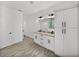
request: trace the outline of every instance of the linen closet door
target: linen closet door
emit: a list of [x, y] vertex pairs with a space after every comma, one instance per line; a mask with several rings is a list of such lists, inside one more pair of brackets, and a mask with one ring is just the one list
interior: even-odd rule
[[63, 17], [63, 12], [56, 12], [55, 15], [55, 53], [60, 56], [63, 56], [63, 46], [64, 48], [63, 44], [63, 40], [64, 40], [63, 36], [63, 32], [62, 28], [63, 24], [62, 21], [63, 23], [63, 19], [62, 15]]
[[64, 47], [64, 56], [71, 57], [78, 56], [77, 52], [79, 51], [77, 51], [78, 45], [77, 43], [78, 39], [78, 13], [77, 15], [78, 11], [77, 7], [74, 8], [66, 10], [63, 11], [63, 19], [64, 17], [63, 21], [64, 25], [63, 31], [64, 30], [63, 34], [64, 42], [63, 41], [64, 45], [63, 43]]

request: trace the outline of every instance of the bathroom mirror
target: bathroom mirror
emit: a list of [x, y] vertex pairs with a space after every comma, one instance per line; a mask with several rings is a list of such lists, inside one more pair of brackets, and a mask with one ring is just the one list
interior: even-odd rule
[[41, 20], [39, 20], [40, 25], [40, 29], [45, 32], [50, 32], [54, 30], [54, 24], [55, 26], [54, 22], [55, 24], [54, 19], [55, 18], [50, 17], [52, 18], [45, 18]]

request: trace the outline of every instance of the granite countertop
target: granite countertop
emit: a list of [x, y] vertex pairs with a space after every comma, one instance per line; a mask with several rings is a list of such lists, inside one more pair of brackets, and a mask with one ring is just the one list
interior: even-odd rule
[[35, 32], [33, 33], [45, 35], [52, 37], [55, 37], [55, 34], [53, 34], [46, 32]]

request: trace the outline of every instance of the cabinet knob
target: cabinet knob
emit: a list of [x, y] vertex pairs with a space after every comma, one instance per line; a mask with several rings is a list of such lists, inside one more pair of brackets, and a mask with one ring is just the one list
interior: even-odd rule
[[66, 22], [64, 22], [64, 27], [66, 27]]
[[9, 32], [9, 34], [12, 34], [12, 32]]
[[50, 40], [48, 38], [48, 43], [50, 43]]
[[63, 33], [63, 28], [62, 30], [62, 35]]
[[35, 36], [35, 39], [37, 39], [37, 36]]
[[63, 33], [66, 34], [66, 28], [65, 28]]
[[44, 40], [42, 38], [39, 39]]
[[62, 27], [64, 27], [63, 21], [62, 23]]
[[62, 22], [62, 27], [66, 27], [66, 22], [64, 22], [66, 21]]

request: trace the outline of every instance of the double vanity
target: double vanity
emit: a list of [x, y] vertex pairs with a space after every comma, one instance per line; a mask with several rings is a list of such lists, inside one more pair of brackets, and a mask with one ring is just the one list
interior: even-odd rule
[[55, 44], [54, 46], [55, 42], [55, 35], [53, 34], [40, 32], [35, 32], [34, 35], [34, 42], [40, 45], [41, 46], [53, 51], [54, 51], [54, 48]]
[[38, 32], [34, 32], [34, 42], [43, 47], [48, 49], [52, 51], [56, 50], [55, 49], [54, 46], [55, 48], [55, 38], [54, 25], [53, 20], [54, 22], [54, 16], [47, 16], [49, 17], [40, 18], [39, 22], [40, 26], [40, 30]]

